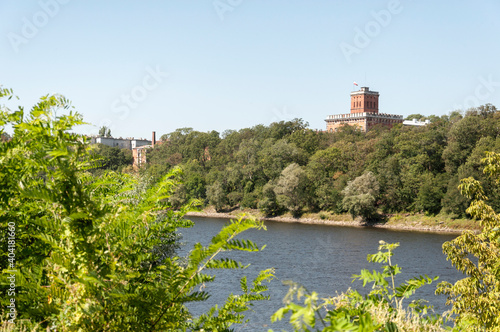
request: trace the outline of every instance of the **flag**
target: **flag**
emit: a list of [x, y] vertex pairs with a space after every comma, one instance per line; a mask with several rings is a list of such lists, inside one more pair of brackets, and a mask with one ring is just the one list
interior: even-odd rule
[[353, 82], [353, 85], [359, 86], [358, 85], [356, 82]]

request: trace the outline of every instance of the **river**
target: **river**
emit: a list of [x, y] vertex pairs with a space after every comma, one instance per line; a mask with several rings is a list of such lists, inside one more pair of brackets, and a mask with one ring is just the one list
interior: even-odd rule
[[[243, 233], [240, 238], [250, 239], [260, 246], [267, 245], [263, 251], [254, 253], [242, 252], [227, 254], [223, 256], [237, 259], [245, 265], [250, 264], [246, 270], [231, 271], [217, 270], [215, 282], [206, 285], [206, 289], [211, 295], [208, 301], [201, 303], [192, 303], [187, 306], [195, 315], [205, 312], [207, 308], [215, 304], [221, 305], [230, 293], [239, 291], [239, 279], [246, 274], [251, 281], [261, 269], [275, 268], [276, 279], [269, 284], [271, 300], [256, 302], [252, 312], [245, 315], [251, 321], [240, 326], [234, 326], [236, 331], [266, 331], [271, 327], [274, 331], [293, 330], [286, 321], [271, 324], [270, 317], [281, 306], [288, 289], [281, 281], [290, 280], [301, 283], [310, 291], [317, 291], [321, 297], [328, 297], [352, 288], [361, 289], [361, 283], [352, 283], [352, 274], [359, 274], [361, 269], [378, 269], [379, 264], [373, 264], [366, 261], [367, 254], [376, 253], [380, 239], [390, 243], [400, 242], [400, 246], [395, 250], [392, 262], [402, 267], [402, 273], [397, 276], [396, 282], [401, 282], [415, 276], [426, 274], [431, 277], [440, 276], [438, 281], [448, 281], [453, 282], [463, 277], [446, 259], [442, 251], [442, 244], [456, 237], [456, 234], [443, 234], [389, 230], [385, 229], [300, 224], [266, 221], [267, 231], [251, 230]], [[184, 245], [178, 254], [185, 255], [196, 241], [206, 246], [228, 220], [212, 218], [189, 217], [196, 225], [190, 229], [181, 229]], [[434, 305], [436, 312], [440, 313], [449, 309], [445, 304], [445, 298], [434, 296], [436, 282], [419, 290], [414, 299], [424, 298]]]

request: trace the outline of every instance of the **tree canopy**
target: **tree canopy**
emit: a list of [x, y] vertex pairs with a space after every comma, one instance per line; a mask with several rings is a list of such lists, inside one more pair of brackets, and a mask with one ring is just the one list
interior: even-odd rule
[[[216, 132], [199, 132], [189, 128], [182, 128], [163, 136], [168, 140], [150, 151], [145, 173], [157, 177], [175, 166], [183, 167], [187, 181], [194, 181], [192, 190], [185, 192], [184, 199], [198, 198], [222, 211], [242, 207], [258, 207], [266, 214], [274, 214], [288, 211], [296, 216], [298, 210], [284, 197], [291, 197], [273, 191], [282, 187], [279, 182], [284, 170], [294, 164], [300, 167], [307, 179], [307, 198], [301, 202], [301, 212], [329, 211], [335, 213], [348, 213], [350, 204], [342, 204], [347, 183], [370, 171], [380, 186], [376, 194], [364, 197], [365, 206], [372, 205], [374, 210], [386, 213], [405, 212], [423, 212], [428, 214], [447, 213], [455, 217], [465, 217], [468, 200], [461, 196], [457, 188], [460, 180], [472, 175], [487, 182], [480, 170], [479, 161], [486, 150], [500, 152], [499, 128], [500, 116], [493, 105], [487, 104], [463, 113], [455, 112], [440, 117], [428, 116], [432, 120], [430, 124], [420, 127], [396, 125], [391, 129], [383, 127], [364, 133], [351, 126], [345, 126], [335, 133], [313, 130], [301, 119], [273, 123], [268, 126], [260, 125], [239, 130], [227, 130], [221, 135]], [[500, 208], [500, 199], [490, 191], [491, 184], [485, 183], [485, 189], [491, 197], [493, 207]], [[423, 115], [415, 114], [408, 117], [422, 119]]]

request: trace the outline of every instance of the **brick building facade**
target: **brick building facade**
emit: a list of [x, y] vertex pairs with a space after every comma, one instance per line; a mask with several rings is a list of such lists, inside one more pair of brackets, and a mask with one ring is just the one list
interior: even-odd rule
[[376, 125], [380, 125], [392, 127], [395, 124], [403, 122], [403, 116], [391, 114], [379, 113], [379, 93], [375, 91], [370, 91], [368, 87], [361, 87], [360, 91], [355, 91], [351, 92], [351, 106], [350, 113], [346, 114], [329, 115], [326, 120], [326, 128], [328, 132], [332, 132], [337, 131], [339, 127], [346, 125], [357, 126], [361, 131], [366, 132]]
[[133, 160], [133, 166], [137, 168], [141, 167], [145, 165], [147, 160], [146, 154], [148, 149], [153, 147], [160, 142], [156, 142], [156, 135], [154, 131], [152, 133], [152, 140], [129, 138], [96, 137], [91, 137], [91, 144], [102, 144], [113, 147], [118, 147], [124, 149], [132, 150]]

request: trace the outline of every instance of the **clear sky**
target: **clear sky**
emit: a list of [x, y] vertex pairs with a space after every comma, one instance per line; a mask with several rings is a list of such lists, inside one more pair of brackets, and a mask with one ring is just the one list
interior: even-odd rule
[[324, 129], [326, 115], [348, 113], [353, 82], [380, 92], [380, 112], [407, 115], [415, 113], [442, 115], [455, 109], [491, 103], [500, 108], [500, 1], [360, 0], [355, 1], [339, 0], [166, 0], [162, 1], [94, 0], [0, 0], [0, 84], [13, 90], [27, 109], [41, 96], [50, 93], [60, 93], [68, 98], [91, 125], [77, 131], [95, 135], [101, 125], [111, 126], [113, 136], [150, 137], [153, 129], [160, 135], [182, 127], [191, 127], [201, 131], [237, 129], [299, 117], [308, 122], [313, 129]]

